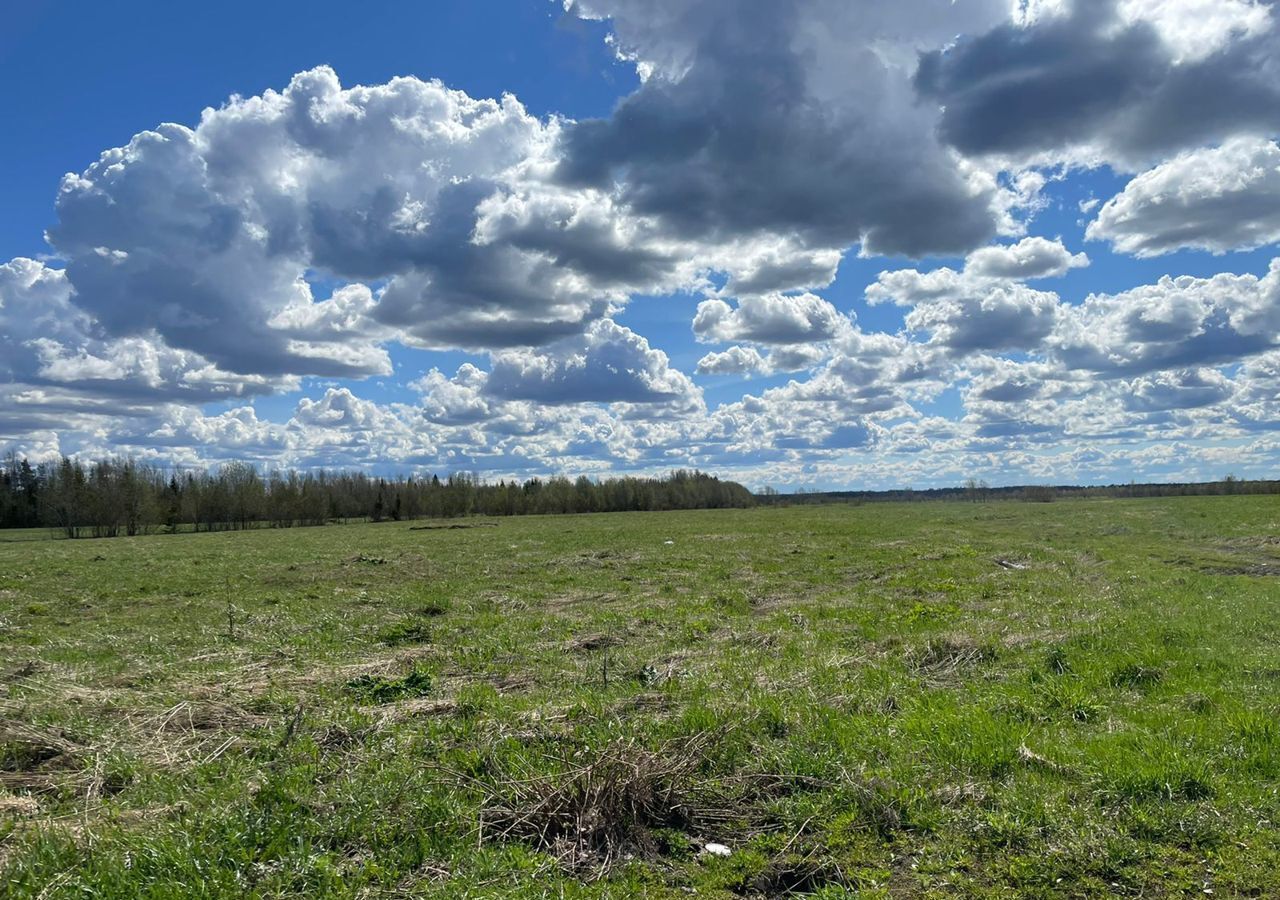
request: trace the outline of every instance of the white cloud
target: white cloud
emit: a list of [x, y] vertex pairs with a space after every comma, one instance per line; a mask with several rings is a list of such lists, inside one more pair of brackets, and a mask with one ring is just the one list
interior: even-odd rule
[[[958, 354], [996, 350], [1034, 350], [1052, 332], [1059, 314], [1059, 298], [1055, 293], [1038, 291], [1010, 280], [971, 275], [968, 268], [962, 274], [945, 267], [925, 274], [913, 269], [880, 273], [876, 282], [865, 289], [868, 302], [875, 304], [891, 301], [899, 305], [913, 307], [904, 320], [910, 330], [929, 334], [931, 342]], [[979, 258], [988, 268], [1012, 270], [1021, 267], [1029, 271], [1045, 264], [1031, 254], [999, 253], [993, 257]]]
[[960, 354], [983, 350], [1036, 350], [1054, 328], [1059, 312], [1059, 301], [1056, 294], [1032, 290], [1023, 285], [998, 284], [971, 293], [967, 292], [916, 306], [906, 316], [906, 325], [912, 331], [928, 333], [931, 341]]
[[1116, 250], [1145, 258], [1189, 248], [1221, 253], [1253, 249], [1280, 241], [1280, 146], [1269, 140], [1240, 138], [1218, 147], [1187, 152], [1131, 180], [1122, 192], [1108, 201], [1087, 228], [1087, 239], [1110, 241]]
[[77, 403], [86, 409], [99, 407], [105, 397], [120, 403], [122, 412], [134, 413], [124, 402], [201, 402], [260, 394], [296, 386], [295, 378], [242, 375], [222, 370], [198, 354], [169, 347], [153, 332], [116, 338], [102, 337], [97, 321], [75, 305], [72, 286], [64, 271], [33, 260], [18, 258], [0, 266], [0, 373], [12, 383], [37, 386], [57, 397], [55, 405], [62, 410]]
[[826, 340], [835, 336], [848, 321], [830, 303], [811, 293], [790, 295], [775, 293], [739, 298], [736, 308], [717, 298], [708, 299], [699, 304], [692, 328], [700, 341], [747, 341], [764, 344], [794, 344]]
[[1071, 254], [1059, 240], [1052, 240], [1032, 236], [1012, 245], [984, 247], [971, 253], [966, 260], [965, 273], [979, 277], [1019, 280], [1061, 276], [1071, 269], [1089, 266], [1089, 259], [1085, 253]]
[[1176, 64], [1197, 62], [1223, 49], [1234, 39], [1259, 35], [1271, 29], [1273, 23], [1269, 6], [1256, 0], [1121, 0], [1118, 6], [1121, 21], [1128, 25], [1148, 22], [1172, 50]]
[[754, 347], [733, 346], [722, 352], [712, 352], [705, 355], [698, 361], [696, 368], [697, 374], [710, 375], [747, 375], [768, 372], [771, 366]]
[[1208, 406], [1225, 401], [1234, 393], [1234, 384], [1219, 371], [1205, 368], [1165, 372], [1141, 377], [1125, 385], [1125, 403], [1128, 408], [1139, 411], [1177, 410]]
[[767, 371], [793, 372], [812, 368], [827, 358], [830, 354], [824, 345], [794, 344], [775, 346], [771, 349], [765, 361]]
[[[386, 374], [386, 355], [373, 345], [391, 335], [387, 325], [425, 343], [436, 340], [434, 326], [453, 330], [439, 341], [485, 343], [485, 330], [523, 332], [531, 341], [578, 327], [601, 302], [591, 287], [571, 291], [572, 278], [540, 255], [503, 242], [473, 242], [479, 205], [517, 177], [512, 171], [545, 153], [559, 127], [533, 119], [511, 96], [499, 101], [475, 100], [435, 83], [404, 77], [379, 86], [343, 89], [332, 70], [321, 68], [296, 75], [287, 88], [206, 110], [195, 130], [169, 124], [136, 136], [127, 147], [109, 151], [83, 174], [64, 179], [51, 241], [67, 261], [75, 302], [115, 335], [155, 330], [171, 347], [200, 353], [215, 363], [243, 373], [347, 375]], [[341, 279], [390, 279], [380, 304], [359, 284], [316, 304], [303, 277], [313, 271]]]
[[1113, 295], [1091, 295], [1082, 306], [1066, 309], [1050, 342], [1053, 356], [1068, 368], [1107, 373], [1140, 373], [1238, 361], [1280, 344], [1280, 260], [1275, 260], [1266, 276], [1221, 274], [1207, 279], [1165, 276], [1156, 283]]
[[585, 334], [549, 346], [543, 351], [524, 350], [495, 352], [485, 389], [488, 394], [506, 400], [530, 400], [548, 404], [562, 404], [590, 402], [640, 404], [656, 403], [697, 406], [702, 402], [699, 392], [686, 375], [670, 367], [667, 354], [649, 346], [647, 340], [629, 329], [606, 319], [593, 324]]

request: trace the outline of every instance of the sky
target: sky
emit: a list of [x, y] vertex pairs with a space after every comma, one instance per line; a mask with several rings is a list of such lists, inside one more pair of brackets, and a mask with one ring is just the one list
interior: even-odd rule
[[994, 485], [1275, 478], [1280, 451], [1280, 12], [1265, 0], [517, 0], [97, 5], [34, 0], [0, 13], [0, 451], [42, 460], [128, 455], [164, 466], [345, 467], [389, 474], [474, 472], [484, 479], [645, 474], [697, 467], [761, 489], [866, 489], [953, 486], [975, 477]]

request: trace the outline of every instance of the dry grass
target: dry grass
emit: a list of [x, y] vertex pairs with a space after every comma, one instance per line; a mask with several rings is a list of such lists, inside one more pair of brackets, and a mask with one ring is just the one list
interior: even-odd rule
[[732, 817], [722, 792], [700, 775], [721, 733], [707, 732], [665, 743], [655, 751], [628, 740], [562, 755], [549, 750], [497, 763], [493, 775], [460, 777], [483, 795], [478, 835], [480, 842], [518, 840], [552, 854], [562, 867], [575, 873], [602, 876], [623, 860], [656, 854], [655, 829], [674, 828], [692, 832], [722, 824]]
[[918, 647], [908, 652], [908, 661], [912, 668], [929, 681], [942, 681], [956, 677], [981, 664], [992, 660], [997, 656], [993, 647], [965, 635], [946, 635], [939, 637], [931, 638]]

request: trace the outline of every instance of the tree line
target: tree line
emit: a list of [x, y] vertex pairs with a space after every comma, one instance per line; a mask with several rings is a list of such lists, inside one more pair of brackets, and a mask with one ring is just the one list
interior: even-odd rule
[[11, 455], [0, 463], [0, 528], [51, 527], [67, 537], [105, 537], [180, 530], [213, 531], [268, 527], [313, 526], [354, 519], [375, 521], [457, 517], [475, 514], [489, 516], [740, 507], [753, 506], [754, 498], [744, 486], [697, 471], [675, 471], [662, 478], [621, 477], [598, 481], [583, 476], [571, 481], [565, 477], [489, 483], [463, 472], [445, 478], [377, 477], [362, 472], [273, 470], [264, 472], [246, 462], [232, 462], [208, 471], [175, 471], [130, 458], [107, 458], [87, 463], [63, 457], [58, 463], [34, 463]]
[[764, 488], [756, 498], [760, 504], [772, 506], [815, 505], [835, 503], [890, 502], [1018, 500], [1033, 502], [1051, 502], [1058, 499], [1081, 498], [1152, 498], [1190, 496], [1217, 496], [1241, 494], [1280, 494], [1280, 480], [1244, 479], [1229, 475], [1218, 481], [1185, 483], [1135, 483], [1085, 486], [1073, 485], [1023, 485], [993, 487], [981, 480], [969, 478], [961, 486], [920, 489], [907, 488], [876, 491], [800, 491], [786, 495], [772, 488]]

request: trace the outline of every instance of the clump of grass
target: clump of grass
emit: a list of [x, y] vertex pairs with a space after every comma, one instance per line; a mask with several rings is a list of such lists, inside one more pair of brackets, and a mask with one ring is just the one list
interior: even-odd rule
[[602, 875], [627, 855], [650, 857], [656, 852], [660, 830], [680, 830], [721, 820], [725, 815], [725, 799], [697, 774], [705, 767], [719, 734], [706, 732], [667, 742], [654, 751], [629, 740], [618, 740], [597, 748], [584, 747], [567, 756], [548, 751], [496, 760], [485, 777], [468, 779], [483, 793], [480, 839], [492, 841], [517, 840], [552, 854], [564, 868], [578, 872], [592, 870]]
[[59, 730], [39, 727], [14, 720], [0, 720], [0, 777], [6, 782], [16, 782], [21, 780], [23, 775], [39, 770], [60, 767], [76, 767], [83, 748]]
[[927, 603], [917, 602], [903, 616], [905, 622], [912, 625], [920, 625], [945, 621], [954, 617], [961, 611], [957, 603], [949, 602]]
[[1072, 667], [1062, 646], [1052, 646], [1045, 655], [1045, 670], [1052, 675], [1064, 675], [1072, 672]]
[[1144, 689], [1152, 687], [1163, 680], [1164, 672], [1157, 666], [1148, 662], [1136, 660], [1129, 660], [1111, 670], [1108, 680], [1111, 686]]
[[1071, 677], [1038, 682], [1037, 689], [1043, 707], [1051, 716], [1064, 715], [1075, 722], [1086, 723], [1096, 721], [1104, 710], [1083, 680]]
[[432, 599], [420, 606], [416, 611], [417, 615], [424, 617], [431, 618], [442, 616], [449, 612], [451, 604], [447, 600], [439, 599]]
[[994, 647], [974, 640], [966, 636], [953, 635], [932, 638], [908, 654], [909, 662], [914, 669], [924, 675], [935, 678], [957, 673], [965, 669], [995, 659], [996, 651]]
[[1126, 802], [1154, 799], [1170, 801], [1200, 801], [1214, 796], [1216, 792], [1211, 771], [1204, 760], [1160, 739], [1131, 735], [1097, 747], [1094, 756], [1100, 762], [1095, 781], [1101, 798]]
[[982, 778], [1000, 779], [1011, 770], [1018, 759], [1020, 736], [1014, 723], [1001, 715], [996, 715], [978, 708], [957, 707], [946, 702], [918, 709], [909, 725], [936, 760], [962, 773]]
[[420, 666], [416, 666], [403, 676], [395, 678], [379, 675], [366, 674], [350, 680], [346, 685], [348, 692], [361, 701], [377, 704], [387, 703], [402, 699], [427, 696], [431, 693], [434, 685], [433, 675], [426, 669]]
[[1273, 777], [1280, 772], [1280, 724], [1274, 714], [1255, 710], [1243, 710], [1229, 717], [1228, 722], [1235, 740], [1233, 749], [1236, 756], [1243, 762], [1246, 769], [1264, 777]]
[[381, 643], [390, 646], [427, 643], [431, 640], [432, 634], [430, 626], [423, 622], [411, 620], [403, 620], [381, 631], [378, 638]]
[[865, 779], [853, 784], [844, 793], [850, 800], [860, 825], [868, 826], [881, 838], [890, 839], [898, 832], [912, 829], [921, 824], [921, 811], [928, 800], [928, 792], [917, 785], [907, 785], [887, 777], [879, 776]]

